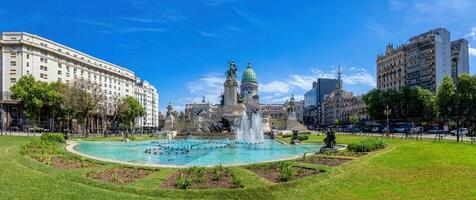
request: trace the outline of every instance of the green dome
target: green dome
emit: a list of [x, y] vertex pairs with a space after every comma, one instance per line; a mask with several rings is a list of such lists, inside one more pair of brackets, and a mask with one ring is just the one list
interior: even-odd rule
[[251, 69], [251, 64], [248, 64], [248, 66], [246, 70], [244, 72], [242, 76], [242, 83], [252, 82], [255, 83], [257, 82], [256, 74], [252, 68]]

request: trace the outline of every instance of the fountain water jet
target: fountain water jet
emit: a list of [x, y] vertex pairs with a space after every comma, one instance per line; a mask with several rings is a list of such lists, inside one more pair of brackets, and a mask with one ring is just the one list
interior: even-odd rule
[[258, 112], [251, 112], [249, 116], [246, 111], [242, 114], [241, 121], [237, 124], [239, 124], [239, 127], [237, 127], [236, 132], [236, 143], [243, 144], [260, 144], [264, 143], [264, 136], [262, 128], [261, 114]]

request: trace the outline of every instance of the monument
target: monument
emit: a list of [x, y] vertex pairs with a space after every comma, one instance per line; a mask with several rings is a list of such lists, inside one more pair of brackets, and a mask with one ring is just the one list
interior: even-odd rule
[[287, 111], [286, 130], [293, 130], [304, 131], [308, 129], [304, 126], [305, 125], [300, 124], [297, 120], [295, 109], [295, 99], [293, 94], [288, 103], [287, 110]]
[[174, 113], [174, 109], [171, 103], [169, 103], [169, 105], [167, 107], [167, 111], [164, 124], [163, 130], [166, 131], [170, 131], [175, 130], [176, 126], [176, 120], [173, 113]]
[[222, 96], [222, 106], [220, 111], [223, 117], [230, 121], [235, 121], [235, 119], [239, 118], [245, 110], [244, 104], [239, 104], [238, 99], [238, 88], [237, 73], [237, 69], [236, 65], [234, 61], [229, 61], [229, 69], [226, 73], [226, 79], [224, 83], [224, 92]]

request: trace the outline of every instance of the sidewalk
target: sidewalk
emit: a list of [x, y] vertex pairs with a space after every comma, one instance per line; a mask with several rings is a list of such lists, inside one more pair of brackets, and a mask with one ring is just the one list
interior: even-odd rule
[[[403, 139], [416, 139], [416, 137], [426, 139], [436, 139], [434, 138], [438, 135], [434, 134], [427, 134], [423, 133], [423, 135], [412, 135], [412, 137], [405, 138], [405, 137], [403, 134], [399, 133], [394, 133], [396, 134], [392, 134], [388, 137], [396, 138], [402, 138], [403, 135]], [[381, 137], [387, 137], [385, 134], [375, 133], [362, 133], [360, 132], [356, 133], [342, 132], [338, 132], [335, 134], [342, 135], [351, 135], [362, 136]], [[452, 140], [456, 141], [457, 139], [457, 137], [456, 136], [446, 135], [447, 136], [443, 136], [442, 140]], [[473, 137], [465, 136], [463, 138], [464, 141], [471, 142], [471, 138]]]

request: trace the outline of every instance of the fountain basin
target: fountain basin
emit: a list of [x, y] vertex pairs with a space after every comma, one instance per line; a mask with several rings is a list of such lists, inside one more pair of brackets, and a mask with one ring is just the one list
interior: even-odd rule
[[221, 164], [225, 166], [233, 166], [290, 159], [300, 157], [305, 153], [311, 153], [318, 152], [322, 145], [316, 144], [310, 144], [292, 145], [282, 144], [274, 140], [268, 139], [264, 139], [263, 144], [237, 144], [232, 140], [229, 141], [229, 145], [223, 146], [222, 141], [216, 143], [217, 146], [207, 146], [207, 148], [185, 148], [188, 142], [195, 144], [211, 144], [207, 142], [203, 143], [204, 140], [195, 139], [191, 140], [177, 140], [176, 143], [182, 145], [176, 149], [165, 149], [157, 150], [157, 153], [147, 153], [147, 149], [162, 148], [157, 146], [157, 142], [161, 142], [165, 144], [167, 140], [151, 141], [144, 141], [127, 143], [111, 141], [80, 141], [72, 150], [84, 156], [110, 162], [117, 162], [137, 165], [166, 167], [168, 166], [179, 167], [202, 166], [208, 167]]

